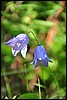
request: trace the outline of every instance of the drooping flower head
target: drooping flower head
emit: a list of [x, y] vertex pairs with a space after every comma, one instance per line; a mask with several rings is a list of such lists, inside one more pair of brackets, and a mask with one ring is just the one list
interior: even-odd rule
[[31, 65], [33, 63], [34, 64], [34, 68], [35, 68], [40, 64], [44, 65], [44, 66], [48, 67], [48, 62], [52, 62], [48, 57], [46, 51], [44, 47], [40, 44], [40, 45], [37, 46], [34, 52], [34, 58], [32, 62], [31, 61]]
[[21, 50], [21, 53], [24, 58], [26, 57], [27, 47], [28, 41], [29, 43], [29, 38], [27, 34], [22, 34], [24, 33], [20, 34], [15, 37], [14, 37], [8, 41], [3, 44], [5, 44], [12, 47], [12, 53], [15, 57], [20, 50]]

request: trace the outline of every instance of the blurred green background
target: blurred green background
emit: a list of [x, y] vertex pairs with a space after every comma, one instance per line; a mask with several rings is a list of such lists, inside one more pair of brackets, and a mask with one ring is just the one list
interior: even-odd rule
[[49, 63], [49, 66], [54, 74], [56, 78], [59, 85], [59, 88], [61, 92], [61, 96], [62, 98], [66, 98], [66, 6], [65, 1], [8, 1], [2, 1], [1, 4], [1, 67], [1, 98], [3, 98], [7, 96], [8, 98], [12, 98], [15, 95], [19, 96], [22, 94], [31, 92], [36, 94], [39, 95], [38, 93], [39, 93], [38, 85], [35, 84], [38, 83], [38, 77], [40, 80], [40, 84], [44, 86], [42, 87], [41, 88], [41, 94], [42, 98], [58, 98], [57, 93], [57, 89], [55, 81], [49, 71], [49, 69], [42, 65], [40, 65], [36, 68], [34, 70], [33, 65], [33, 63], [31, 66], [30, 62], [34, 59], [33, 58], [34, 51], [37, 45], [37, 43], [35, 40], [35, 39], [31, 33], [29, 35], [30, 41], [28, 45], [28, 51], [25, 59], [22, 57], [20, 51], [15, 58], [12, 54], [12, 49], [3, 43], [5, 42], [12, 38], [12, 37], [17, 35], [21, 33], [25, 33], [26, 35], [29, 31], [33, 31], [33, 32], [37, 37], [41, 44], [46, 48], [48, 55], [51, 60], [53, 60], [53, 63]]

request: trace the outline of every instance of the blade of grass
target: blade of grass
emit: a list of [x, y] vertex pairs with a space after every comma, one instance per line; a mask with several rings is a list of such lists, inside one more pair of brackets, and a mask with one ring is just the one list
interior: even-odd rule
[[39, 99], [41, 99], [41, 91], [40, 86], [40, 82], [39, 78], [38, 78], [39, 90]]
[[[5, 82], [8, 95], [9, 98], [12, 98], [12, 94], [10, 85], [8, 81], [8, 77], [6, 76], [4, 76], [4, 78]], [[7, 71], [6, 70], [4, 67], [2, 70], [3, 74]]]
[[[17, 74], [26, 72], [24, 71], [26, 70], [20, 70], [22, 69], [18, 70], [19, 71], [16, 70], [3, 73], [1, 73], [1, 76], [5, 76]], [[34, 70], [28, 70], [27, 68], [27, 72], [30, 72]]]
[[62, 98], [60, 90], [59, 85], [55, 76], [51, 70], [49, 66], [49, 68], [50, 72], [54, 79], [58, 90], [59, 99], [63, 99]]

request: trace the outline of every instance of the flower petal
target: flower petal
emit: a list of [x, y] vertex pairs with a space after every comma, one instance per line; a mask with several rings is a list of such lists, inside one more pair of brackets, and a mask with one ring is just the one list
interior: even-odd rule
[[33, 64], [33, 60], [32, 62], [29, 63], [32, 64]]
[[20, 39], [18, 40], [23, 40], [26, 36], [28, 34], [24, 34], [22, 33], [16, 36], [16, 38]]
[[54, 62], [47, 57], [47, 59], [48, 61], [53, 63]]
[[20, 50], [24, 48], [25, 46], [25, 44], [21, 41], [23, 40], [18, 40], [15, 44], [13, 48], [13, 50]]
[[40, 64], [44, 65], [44, 66], [48, 67], [48, 62], [53, 62], [48, 58], [47, 53], [44, 47], [40, 44], [39, 44], [36, 48], [34, 52], [34, 58], [32, 62], [31, 61], [31, 65], [33, 62], [34, 66], [34, 69], [36, 67]]
[[35, 50], [35, 54], [37, 55], [37, 59], [42, 60], [46, 59], [45, 58], [45, 54], [47, 57], [47, 54], [45, 48], [41, 45], [37, 46], [37, 48]]
[[34, 64], [35, 60], [35, 56], [33, 60], [30, 64]]
[[14, 37], [8, 41], [3, 44], [5, 44], [9, 46], [14, 46], [15, 44], [15, 43], [19, 40]]
[[27, 44], [21, 51], [22, 56], [25, 58], [26, 56], [27, 48]]
[[13, 50], [13, 47], [12, 49], [12, 53], [15, 57], [20, 50]]
[[42, 66], [43, 65], [47, 67], [48, 67], [48, 62], [47, 58], [41, 61]]
[[38, 66], [37, 59], [36, 59], [34, 63], [34, 68], [36, 68]]
[[32, 62], [31, 63], [31, 64], [34, 63], [37, 58], [36, 57], [36, 53], [34, 53], [34, 58]]
[[27, 34], [20, 34], [16, 36], [16, 38], [23, 41], [23, 43], [27, 45], [29, 41], [29, 38]]
[[29, 41], [29, 38], [27, 34], [26, 36], [23, 40], [23, 43], [27, 45]]

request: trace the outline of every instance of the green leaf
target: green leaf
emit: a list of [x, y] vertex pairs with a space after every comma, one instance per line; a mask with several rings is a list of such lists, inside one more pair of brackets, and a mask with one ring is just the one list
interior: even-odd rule
[[21, 95], [17, 98], [20, 99], [39, 99], [39, 96], [37, 94], [33, 93], [26, 93]]
[[50, 21], [39, 20], [35, 19], [33, 22], [34, 26], [35, 24], [38, 25], [39, 28], [39, 25], [42, 25], [42, 27], [46, 27], [44, 26], [49, 27], [50, 27], [54, 25], [54, 23]]
[[11, 47], [8, 46], [3, 43], [1, 45], [1, 50], [2, 54], [5, 54], [12, 55]]
[[13, 61], [13, 57], [9, 55], [7, 55], [3, 57], [4, 62], [8, 63], [9, 61], [9, 63]]

